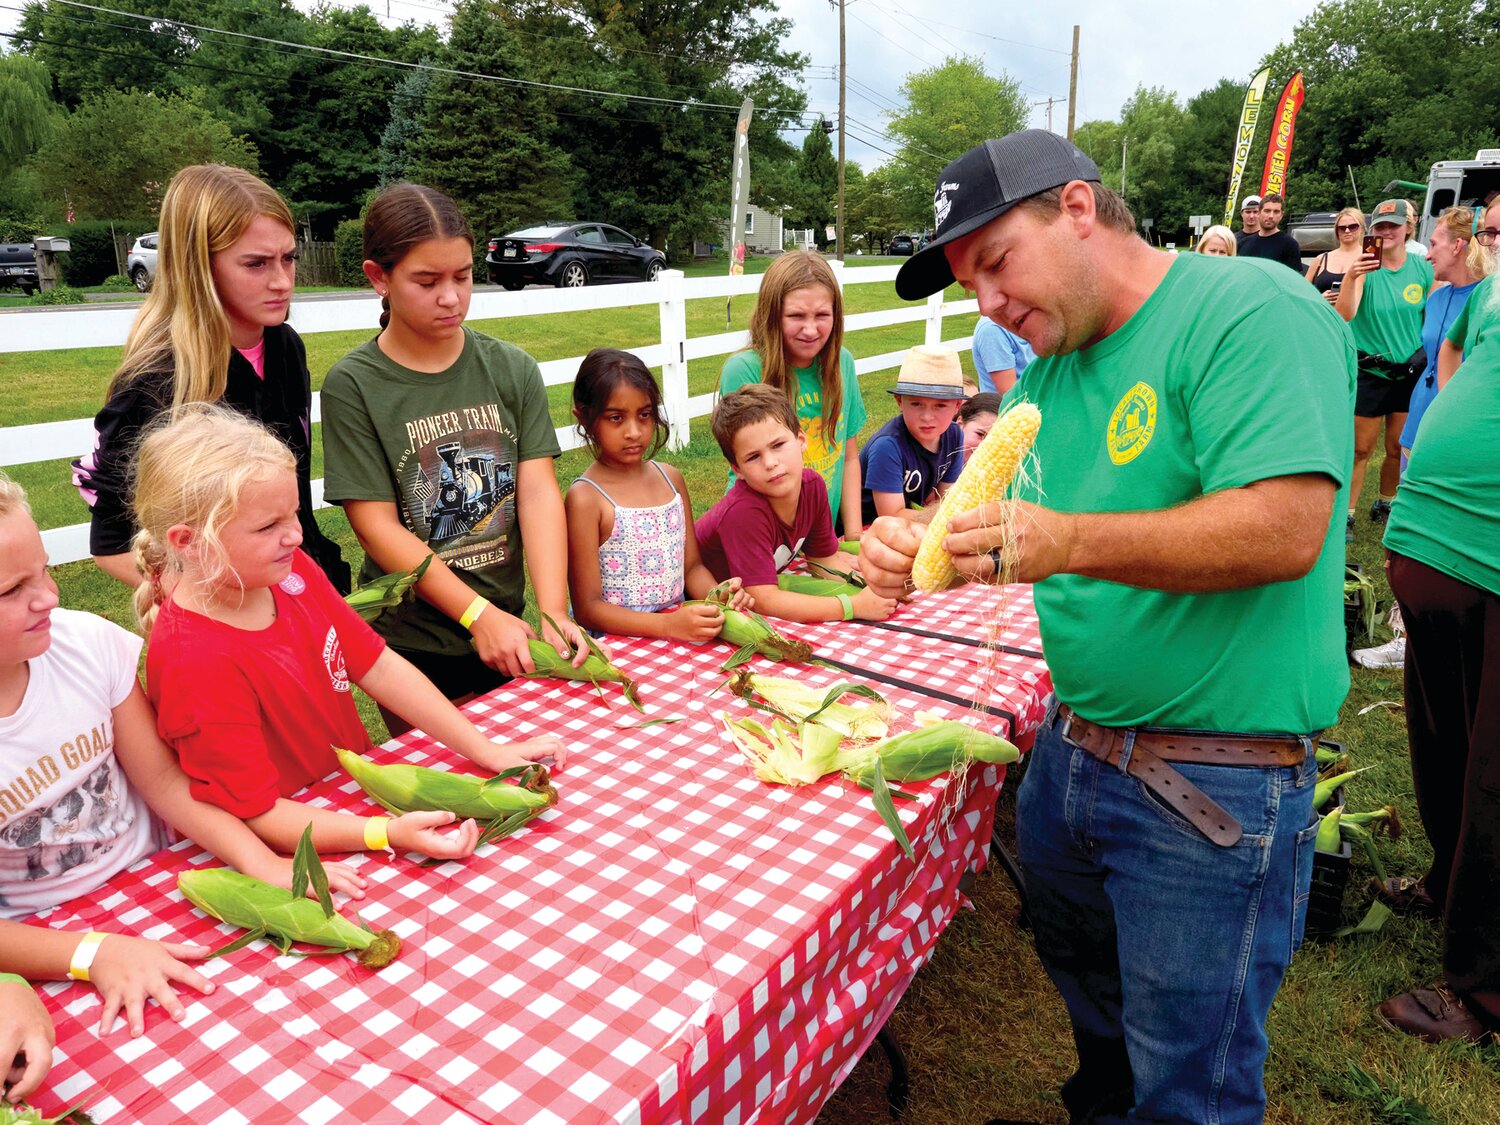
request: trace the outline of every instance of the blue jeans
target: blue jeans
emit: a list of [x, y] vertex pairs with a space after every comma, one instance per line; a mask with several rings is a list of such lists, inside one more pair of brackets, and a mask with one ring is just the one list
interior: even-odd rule
[[1037, 949], [1071, 1016], [1079, 1066], [1062, 1091], [1073, 1122], [1186, 1122], [1202, 1125], [1261, 1122], [1264, 1112], [1263, 1066], [1267, 1050], [1265, 1019], [1304, 927], [1317, 823], [1311, 806], [1317, 767], [1311, 738], [1301, 767], [1268, 768], [1179, 765], [1173, 767], [1239, 820], [1245, 835], [1233, 848], [1215, 845], [1136, 780], [1064, 740], [1049, 720], [1038, 734], [1018, 796], [1018, 841]]

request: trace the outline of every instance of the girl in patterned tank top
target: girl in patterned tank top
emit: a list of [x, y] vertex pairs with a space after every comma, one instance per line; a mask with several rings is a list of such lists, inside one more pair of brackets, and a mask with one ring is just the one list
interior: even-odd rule
[[[624, 350], [596, 348], [585, 357], [573, 386], [573, 414], [596, 461], [572, 484], [565, 497], [569, 545], [569, 580], [575, 619], [586, 628], [611, 634], [669, 638], [698, 643], [716, 638], [724, 620], [718, 606], [684, 603], [684, 597], [703, 598], [715, 581], [700, 561], [687, 487], [678, 469], [650, 460], [665, 443], [668, 432], [658, 384], [640, 359]], [[735, 580], [735, 608], [748, 608], [751, 602]]]

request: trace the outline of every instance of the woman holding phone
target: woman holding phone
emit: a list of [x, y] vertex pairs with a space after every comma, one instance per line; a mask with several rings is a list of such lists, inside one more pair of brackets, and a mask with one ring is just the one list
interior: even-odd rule
[[1336, 248], [1319, 255], [1305, 273], [1306, 278], [1331, 304], [1335, 302], [1348, 269], [1361, 256], [1365, 227], [1365, 215], [1356, 207], [1346, 207], [1335, 217]]
[[1353, 541], [1353, 522], [1366, 467], [1385, 423], [1385, 458], [1381, 467], [1378, 497], [1369, 511], [1372, 521], [1385, 522], [1400, 479], [1400, 435], [1405, 423], [1412, 391], [1425, 364], [1421, 336], [1426, 298], [1434, 283], [1431, 264], [1406, 252], [1406, 223], [1409, 204], [1405, 200], [1391, 199], [1380, 202], [1372, 214], [1372, 234], [1366, 237], [1361, 255], [1348, 266], [1334, 308], [1349, 322], [1358, 354], [1358, 380], [1355, 409], [1355, 450], [1345, 541]]

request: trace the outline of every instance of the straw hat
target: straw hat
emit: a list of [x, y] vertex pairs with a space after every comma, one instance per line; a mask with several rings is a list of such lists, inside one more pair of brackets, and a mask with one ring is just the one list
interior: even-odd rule
[[889, 393], [937, 399], [962, 399], [966, 397], [960, 360], [955, 351], [939, 347], [919, 345], [909, 349], [904, 357], [896, 385]]

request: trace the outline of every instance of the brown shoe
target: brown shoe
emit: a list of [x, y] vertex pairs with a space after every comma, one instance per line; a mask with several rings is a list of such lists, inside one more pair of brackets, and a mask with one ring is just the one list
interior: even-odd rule
[[1403, 993], [1382, 1002], [1377, 1009], [1377, 1018], [1385, 1027], [1437, 1043], [1457, 1039], [1478, 1043], [1488, 1042], [1491, 1035], [1446, 983], [1439, 981], [1429, 988]]
[[1397, 912], [1414, 914], [1432, 918], [1440, 917], [1441, 909], [1429, 892], [1421, 878], [1403, 875], [1389, 877], [1383, 880], [1372, 877], [1371, 884], [1377, 897]]

